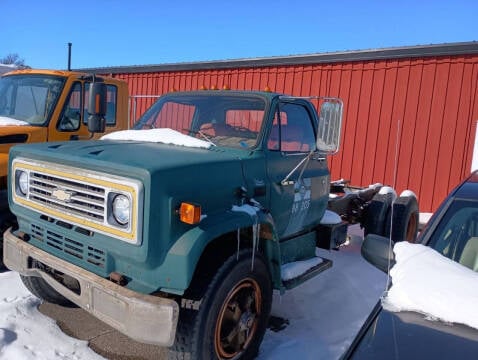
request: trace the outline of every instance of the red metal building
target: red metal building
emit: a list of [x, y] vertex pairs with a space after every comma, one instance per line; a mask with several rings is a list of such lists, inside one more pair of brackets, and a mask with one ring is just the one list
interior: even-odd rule
[[[478, 42], [468, 42], [439, 45], [420, 46], [295, 56], [142, 66], [87, 69], [82, 70], [111, 75], [128, 81], [130, 93], [134, 95], [160, 95], [172, 89], [185, 90], [228, 86], [232, 89], [261, 90], [268, 86], [274, 91], [298, 96], [319, 95], [339, 96], [344, 102], [344, 124], [342, 134], [342, 149], [331, 160], [332, 179], [344, 178], [351, 180], [352, 184], [364, 186], [376, 182], [393, 185], [399, 190], [411, 189], [419, 196], [420, 211], [433, 212], [449, 191], [470, 172], [478, 115], [477, 91], [478, 77]], [[137, 118], [151, 103], [152, 99], [138, 99], [133, 116]]]

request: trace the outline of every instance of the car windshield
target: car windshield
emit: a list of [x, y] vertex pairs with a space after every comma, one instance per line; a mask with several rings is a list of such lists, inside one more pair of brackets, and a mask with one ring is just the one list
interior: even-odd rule
[[64, 81], [63, 77], [31, 74], [23, 74], [0, 77], [0, 117], [15, 121], [21, 121], [31, 125], [42, 126], [47, 124], [64, 85]]
[[266, 104], [262, 98], [255, 96], [240, 96], [209, 94], [176, 95], [172, 94], [160, 98], [139, 120], [133, 129], [171, 128], [184, 134], [205, 140], [215, 146], [221, 146], [246, 149], [255, 147], [264, 117]]
[[478, 201], [455, 199], [450, 205], [430, 239], [429, 246], [433, 248], [444, 256], [465, 266], [475, 271], [478, 271]]

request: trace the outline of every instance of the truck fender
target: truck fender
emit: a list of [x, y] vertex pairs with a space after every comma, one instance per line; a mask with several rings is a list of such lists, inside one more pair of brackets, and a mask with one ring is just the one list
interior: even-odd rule
[[265, 254], [274, 285], [280, 284], [280, 249], [278, 243], [274, 225], [271, 215], [259, 210], [254, 217], [245, 212], [228, 210], [224, 212], [205, 217], [198, 225], [184, 233], [174, 244], [170, 249], [166, 257], [162, 266], [169, 287], [161, 290], [169, 292], [176, 293], [181, 295], [189, 286], [198, 262], [203, 252], [208, 244], [222, 235], [236, 231], [241, 228], [251, 227], [257, 225], [260, 227], [265, 226], [272, 241], [267, 241], [263, 238], [259, 237], [259, 241], [265, 241]]

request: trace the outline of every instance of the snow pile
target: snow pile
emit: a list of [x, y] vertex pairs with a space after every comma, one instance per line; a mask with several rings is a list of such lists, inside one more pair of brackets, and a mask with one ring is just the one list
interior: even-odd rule
[[41, 314], [37, 309], [40, 302], [28, 292], [21, 282], [17, 273], [11, 272], [0, 273], [0, 359], [49, 360], [80, 359], [94, 360], [103, 358], [88, 348], [87, 342], [75, 339], [64, 334], [57, 326], [53, 320]]
[[169, 144], [190, 147], [203, 148], [207, 149], [211, 147], [210, 143], [181, 133], [177, 131], [167, 128], [157, 128], [159, 129], [141, 130], [126, 130], [114, 132], [101, 137], [101, 140], [111, 140], [134, 141], [139, 141], [159, 143]]
[[24, 121], [11, 118], [10, 117], [0, 116], [0, 126], [22, 126], [29, 125], [29, 123]]
[[323, 262], [323, 259], [319, 257], [314, 257], [307, 260], [288, 263], [281, 266], [281, 276], [282, 280], [286, 281], [300, 276], [310, 269], [314, 267]]
[[396, 263], [391, 270], [392, 285], [382, 303], [384, 308], [390, 311], [415, 311], [446, 322], [461, 323], [478, 329], [478, 312], [476, 308], [478, 303], [478, 273], [471, 270], [443, 256], [431, 248], [420, 244], [410, 244], [406, 242], [399, 242], [394, 247]]

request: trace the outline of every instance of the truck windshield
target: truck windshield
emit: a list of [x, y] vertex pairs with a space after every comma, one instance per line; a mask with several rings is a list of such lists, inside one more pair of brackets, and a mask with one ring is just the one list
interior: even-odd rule
[[14, 121], [19, 120], [35, 126], [43, 126], [47, 124], [57, 102], [65, 81], [62, 77], [43, 75], [27, 74], [0, 77], [0, 117], [7, 118]]
[[133, 129], [168, 128], [208, 141], [214, 145], [228, 147], [247, 149], [255, 146], [263, 122], [266, 105], [264, 99], [256, 96], [237, 96], [226, 94], [210, 93], [206, 94], [167, 95], [159, 99], [139, 120]]

